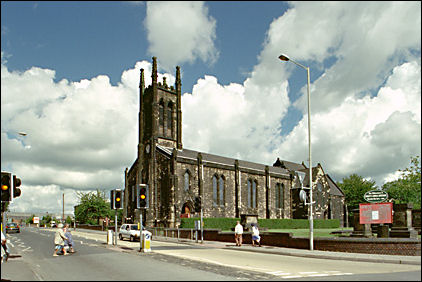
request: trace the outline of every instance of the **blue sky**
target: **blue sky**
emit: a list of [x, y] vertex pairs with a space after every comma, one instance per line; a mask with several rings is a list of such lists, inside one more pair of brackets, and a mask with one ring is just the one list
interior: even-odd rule
[[[308, 161], [306, 72], [292, 63], [278, 61], [281, 52], [311, 69], [311, 102], [313, 165], [321, 163], [326, 173], [337, 181], [354, 173], [376, 181], [379, 186], [398, 177], [398, 170], [409, 166], [411, 156], [420, 155], [421, 135], [421, 85], [420, 81], [421, 11], [420, 2], [290, 2], [268, 1], [154, 2], [123, 2], [105, 1], [61, 2], [5, 1], [1, 3], [1, 114], [2, 170], [12, 171], [22, 179], [23, 193], [11, 206], [18, 211], [45, 209], [45, 205], [33, 204], [47, 202], [61, 210], [61, 195], [65, 191], [68, 198], [66, 209], [71, 213], [77, 200], [74, 192], [99, 188], [106, 191], [123, 187], [124, 168], [131, 166], [136, 157], [139, 68], [145, 68], [148, 85], [152, 55], [158, 58], [159, 79], [165, 76], [173, 83], [176, 65], [181, 66], [182, 78], [183, 144], [185, 148], [271, 165], [278, 158], [300, 163]], [[19, 136], [17, 132], [26, 132], [27, 136]]]
[[[151, 60], [147, 50], [146, 32], [142, 22], [146, 13], [146, 3], [132, 4], [125, 2], [104, 1], [58, 2], [7, 1], [2, 3], [2, 27], [6, 26], [7, 30], [2, 30], [2, 51], [13, 56], [8, 58], [8, 69], [23, 71], [33, 66], [56, 69], [56, 80], [67, 79], [75, 81], [107, 73], [113, 85], [120, 81], [121, 73], [132, 66], [138, 60]], [[182, 65], [184, 90], [190, 92], [197, 79], [205, 74], [217, 75], [222, 85], [234, 82], [241, 83], [257, 62], [257, 55], [262, 47], [266, 32], [271, 21], [287, 10], [287, 3], [275, 1], [229, 1], [214, 1], [207, 3], [209, 14], [217, 20], [216, 33], [218, 37], [215, 44], [220, 51], [220, 56], [217, 62], [211, 65], [198, 61], [193, 64], [186, 63]]]

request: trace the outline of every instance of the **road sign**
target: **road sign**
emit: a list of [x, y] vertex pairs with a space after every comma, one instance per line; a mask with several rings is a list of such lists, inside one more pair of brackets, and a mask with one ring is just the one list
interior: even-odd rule
[[392, 214], [393, 210], [393, 203], [368, 203], [370, 204], [364, 203], [366, 204], [359, 204], [360, 216], [360, 224], [375, 224], [388, 223], [392, 223], [393, 218]]
[[365, 193], [364, 196], [365, 201], [372, 203], [379, 203], [384, 201], [388, 199], [388, 193], [384, 191], [380, 190], [372, 190]]

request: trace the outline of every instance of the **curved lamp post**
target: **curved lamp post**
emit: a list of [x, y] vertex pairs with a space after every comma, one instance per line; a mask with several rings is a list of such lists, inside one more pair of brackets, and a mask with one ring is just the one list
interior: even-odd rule
[[313, 250], [313, 200], [312, 193], [313, 195], [312, 186], [312, 170], [311, 147], [311, 122], [310, 99], [310, 76], [309, 67], [307, 67], [289, 58], [287, 55], [281, 54], [278, 58], [282, 61], [290, 61], [299, 66], [303, 68], [307, 71], [307, 85], [308, 107], [308, 137], [309, 159], [309, 175], [310, 199], [309, 208], [310, 206], [309, 212], [310, 232], [310, 250]]

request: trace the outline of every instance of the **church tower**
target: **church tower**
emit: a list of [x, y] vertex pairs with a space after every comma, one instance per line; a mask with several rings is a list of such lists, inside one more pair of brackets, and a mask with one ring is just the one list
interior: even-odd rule
[[181, 88], [180, 67], [176, 66], [176, 80], [174, 86], [168, 86], [164, 76], [162, 82], [158, 82], [157, 63], [156, 57], [153, 57], [152, 74], [152, 85], [145, 87], [144, 72], [141, 68], [139, 90], [139, 131], [137, 177], [136, 184], [148, 184], [149, 202], [149, 207], [143, 214], [144, 222], [153, 223], [159, 217], [160, 195], [156, 182], [159, 177], [157, 174], [157, 145], [171, 149], [182, 149], [182, 122], [181, 99]]

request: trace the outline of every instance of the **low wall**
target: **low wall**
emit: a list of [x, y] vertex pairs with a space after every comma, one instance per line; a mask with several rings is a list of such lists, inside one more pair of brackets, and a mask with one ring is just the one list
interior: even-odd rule
[[[396, 255], [417, 256], [421, 255], [421, 239], [399, 238], [360, 238], [332, 237], [328, 238], [314, 238], [314, 250], [342, 252], [357, 253], [379, 254]], [[303, 249], [309, 249], [309, 238], [297, 237], [293, 237], [291, 233], [265, 232], [260, 232], [262, 245]], [[204, 229], [204, 240], [230, 242], [235, 244], [234, 236], [234, 232], [221, 232], [218, 230], [212, 230]], [[243, 235], [243, 242], [247, 244], [251, 244], [251, 232], [245, 232]]]
[[[399, 238], [358, 238], [338, 237], [314, 238], [314, 250], [341, 252], [377, 254], [413, 256], [421, 256], [421, 239]], [[292, 233], [284, 233], [260, 231], [262, 245], [302, 249], [309, 249], [309, 238], [299, 237], [293, 237]], [[218, 241], [231, 243], [235, 244], [234, 236], [234, 232], [221, 232], [220, 229], [204, 229], [203, 235], [204, 240], [211, 241]], [[165, 236], [178, 238], [194, 239], [195, 230], [190, 229], [160, 228], [160, 235]], [[243, 244], [251, 244], [252, 236], [252, 232], [243, 232]], [[81, 224], [76, 227], [81, 228], [101, 230], [101, 226], [90, 226]], [[114, 226], [109, 226], [109, 229], [114, 230]]]

